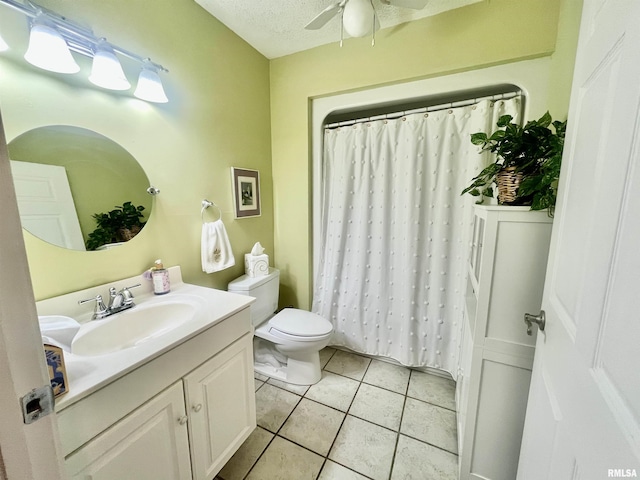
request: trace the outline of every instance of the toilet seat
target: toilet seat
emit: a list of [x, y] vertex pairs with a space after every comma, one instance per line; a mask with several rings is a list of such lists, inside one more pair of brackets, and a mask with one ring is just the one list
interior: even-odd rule
[[268, 323], [271, 328], [272, 332], [277, 332], [285, 335], [284, 338], [313, 337], [323, 337], [333, 331], [333, 327], [331, 323], [319, 315], [307, 311], [291, 308], [285, 308], [269, 320]]
[[312, 342], [325, 339], [330, 336], [331, 332], [326, 334], [314, 336], [301, 336], [291, 335], [280, 331], [272, 327], [268, 327], [271, 335], [279, 339], [292, 341], [299, 342]]
[[254, 335], [261, 338], [276, 344], [305, 344], [315, 342], [322, 342], [331, 336], [332, 332], [326, 334], [313, 336], [300, 336], [292, 335], [282, 332], [277, 329], [270, 326], [268, 322], [266, 322], [255, 328]]
[[333, 325], [325, 319], [313, 313], [297, 309], [289, 308], [283, 310], [266, 322], [255, 328], [255, 335], [264, 339], [276, 343], [287, 342], [301, 343], [323, 341], [330, 337], [333, 332]]

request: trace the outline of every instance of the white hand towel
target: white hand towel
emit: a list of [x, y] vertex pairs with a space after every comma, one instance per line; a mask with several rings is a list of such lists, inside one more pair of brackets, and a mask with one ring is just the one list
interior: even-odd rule
[[50, 337], [46, 336], [43, 335], [42, 337], [41, 335], [43, 346], [44, 344], [56, 346], [63, 349], [65, 351], [71, 353], [71, 344], [65, 344], [58, 341]]
[[71, 351], [71, 346], [73, 339], [80, 328], [80, 324], [74, 319], [69, 317], [57, 315], [49, 316], [38, 316], [43, 343], [48, 343], [62, 348], [66, 351]]
[[204, 223], [202, 228], [201, 249], [202, 268], [203, 272], [210, 273], [216, 272], [230, 267], [235, 265], [235, 260], [226, 230], [222, 221], [218, 220], [214, 222]]

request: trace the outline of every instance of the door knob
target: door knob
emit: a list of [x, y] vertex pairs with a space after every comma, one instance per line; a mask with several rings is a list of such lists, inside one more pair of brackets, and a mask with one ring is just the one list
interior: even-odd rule
[[542, 309], [539, 315], [534, 315], [527, 313], [524, 314], [524, 321], [527, 326], [527, 334], [532, 336], [532, 327], [533, 323], [537, 324], [540, 331], [544, 331], [546, 322], [545, 313]]

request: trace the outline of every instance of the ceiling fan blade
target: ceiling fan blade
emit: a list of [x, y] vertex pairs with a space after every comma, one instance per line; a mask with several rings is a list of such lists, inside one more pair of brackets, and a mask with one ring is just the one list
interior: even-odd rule
[[386, 3], [390, 5], [411, 9], [420, 10], [424, 8], [428, 2], [428, 0], [387, 0], [382, 3]]
[[344, 2], [341, 1], [327, 7], [308, 23], [305, 27], [305, 29], [310, 30], [316, 30], [321, 28], [330, 20], [342, 10], [344, 6]]

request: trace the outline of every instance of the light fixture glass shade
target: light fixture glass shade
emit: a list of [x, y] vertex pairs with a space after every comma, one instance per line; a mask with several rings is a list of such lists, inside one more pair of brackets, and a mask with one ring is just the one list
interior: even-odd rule
[[362, 37], [370, 33], [374, 22], [374, 10], [370, 0], [348, 0], [344, 8], [343, 15], [343, 26], [345, 31], [352, 37]]
[[136, 89], [134, 92], [134, 96], [145, 101], [156, 103], [167, 103], [168, 99], [164, 91], [162, 83], [158, 74], [154, 69], [144, 66], [140, 73]]
[[37, 67], [53, 72], [70, 74], [79, 72], [80, 68], [74, 59], [64, 39], [56, 29], [50, 26], [39, 23], [34, 23], [31, 28], [28, 49], [24, 56], [25, 60]]
[[91, 73], [89, 79], [92, 83], [103, 88], [114, 90], [125, 90], [130, 89], [131, 85], [125, 76], [121, 65], [114, 52], [108, 47], [99, 44], [94, 55]]

